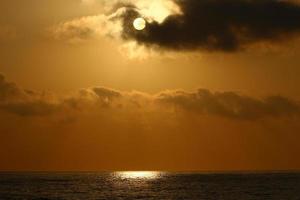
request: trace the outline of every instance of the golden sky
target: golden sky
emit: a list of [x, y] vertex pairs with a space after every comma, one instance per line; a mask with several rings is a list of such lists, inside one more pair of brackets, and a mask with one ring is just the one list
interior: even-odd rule
[[[86, 0], [2, 0], [0, 4], [0, 170], [195, 170], [277, 170], [300, 169], [299, 153], [300, 125], [300, 67], [300, 33], [300, 5], [295, 1], [266, 0], [263, 4], [258, 1], [228, 0], [229, 4], [206, 0], [201, 3], [195, 0], [174, 1], [170, 0], [130, 0], [126, 1]], [[135, 30], [132, 23], [136, 17], [143, 17], [147, 23], [144, 30]], [[274, 14], [279, 8], [281, 15]], [[244, 15], [239, 14], [242, 8]]]

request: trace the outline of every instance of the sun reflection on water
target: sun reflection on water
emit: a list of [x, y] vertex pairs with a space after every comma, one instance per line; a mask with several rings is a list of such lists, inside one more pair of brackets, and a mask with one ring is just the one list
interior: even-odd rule
[[125, 171], [123, 172], [116, 172], [116, 176], [121, 177], [119, 178], [130, 179], [155, 179], [159, 177], [161, 173], [160, 172], [148, 171]]

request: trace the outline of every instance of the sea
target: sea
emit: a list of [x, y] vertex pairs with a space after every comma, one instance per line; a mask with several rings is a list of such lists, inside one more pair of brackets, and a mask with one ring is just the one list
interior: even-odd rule
[[0, 175], [0, 200], [108, 200], [193, 200], [300, 200], [300, 173], [296, 172], [271, 172], [265, 173], [261, 172], [221, 173], [204, 172], [199, 173], [191, 172], [186, 173], [164, 172], [61, 172], [57, 173], [51, 172], [2, 172]]

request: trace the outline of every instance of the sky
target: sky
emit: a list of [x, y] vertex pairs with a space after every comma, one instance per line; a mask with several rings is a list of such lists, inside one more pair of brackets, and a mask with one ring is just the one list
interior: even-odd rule
[[[300, 3], [296, 0], [202, 0], [61, 0], [2, 0], [0, 4], [0, 171], [81, 171], [140, 170], [189, 171], [280, 170], [299, 170], [300, 108], [300, 47]], [[147, 22], [144, 30], [136, 30], [133, 25], [134, 20], [141, 17]]]

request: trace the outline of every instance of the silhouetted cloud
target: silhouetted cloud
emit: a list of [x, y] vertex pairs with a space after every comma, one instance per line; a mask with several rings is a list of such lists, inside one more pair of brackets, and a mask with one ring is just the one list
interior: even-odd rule
[[300, 31], [300, 5], [288, 1], [272, 0], [179, 0], [175, 0], [181, 9], [183, 14], [169, 15], [163, 23], [154, 22], [148, 22], [147, 27], [144, 31], [136, 31], [132, 26], [128, 26], [136, 16], [140, 16], [139, 11], [134, 8], [128, 8], [122, 19], [124, 28], [122, 37], [126, 40], [134, 40], [141, 44], [148, 46], [156, 46], [164, 49], [181, 50], [194, 50], [203, 49], [213, 51], [237, 51], [252, 43], [263, 41], [268, 41], [270, 42], [289, 38], [294, 34]]
[[136, 92], [126, 92], [104, 87], [94, 87], [80, 90], [72, 94], [66, 96], [62, 96], [54, 94], [48, 94], [44, 92], [40, 92], [25, 90], [10, 82], [6, 81], [3, 75], [0, 75], [0, 110], [16, 114], [22, 116], [45, 116], [53, 114], [62, 114], [68, 112], [81, 112], [88, 111], [88, 113], [101, 112], [102, 109], [110, 109], [118, 111], [122, 110], [129, 113], [135, 110], [145, 111], [166, 112], [175, 109], [176, 113], [181, 112], [185, 112], [200, 115], [212, 115], [226, 118], [242, 120], [255, 120], [270, 117], [282, 117], [299, 116], [300, 112], [300, 107], [299, 103], [281, 96], [270, 96], [264, 99], [259, 99], [242, 95], [232, 92], [213, 92], [204, 89], [200, 89], [195, 92], [179, 91], [167, 91], [152, 95], [146, 93]]

